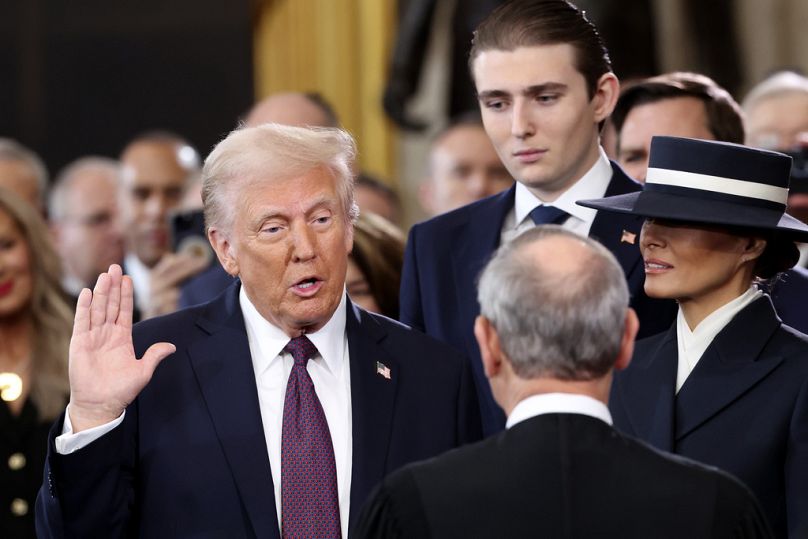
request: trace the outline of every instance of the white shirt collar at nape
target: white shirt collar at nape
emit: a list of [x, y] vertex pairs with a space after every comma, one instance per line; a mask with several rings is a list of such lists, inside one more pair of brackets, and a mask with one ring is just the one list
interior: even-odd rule
[[601, 420], [610, 425], [612, 424], [612, 417], [606, 405], [602, 402], [585, 395], [566, 393], [548, 393], [544, 394], [533, 395], [521, 401], [516, 405], [507, 419], [506, 428], [510, 428], [518, 423], [540, 415], [559, 413], [570, 413], [586, 415]]
[[[272, 361], [280, 355], [290, 338], [285, 332], [264, 318], [258, 311], [247, 295], [243, 285], [240, 285], [239, 302], [243, 314], [249, 342], [258, 348], [259, 353], [253, 358], [253, 362]], [[343, 354], [345, 347], [347, 311], [346, 294], [344, 290], [339, 305], [327, 323], [318, 331], [305, 334], [317, 349], [331, 373], [337, 373], [343, 359]], [[263, 372], [269, 363], [262, 365], [256, 365], [256, 373]]]
[[[556, 200], [547, 204], [565, 211], [572, 216], [590, 225], [594, 221], [597, 210], [577, 205], [576, 201], [580, 200], [600, 198], [604, 196], [612, 177], [612, 169], [608, 158], [603, 149], [599, 147], [599, 156], [595, 163], [585, 174]], [[516, 181], [514, 206], [515, 214], [515, 222], [517, 226], [525, 220], [534, 208], [545, 203], [537, 197], [522, 183]]]

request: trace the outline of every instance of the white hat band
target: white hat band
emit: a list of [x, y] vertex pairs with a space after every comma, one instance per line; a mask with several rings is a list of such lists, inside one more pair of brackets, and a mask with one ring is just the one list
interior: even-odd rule
[[684, 171], [655, 168], [649, 168], [646, 177], [646, 183], [673, 186], [714, 192], [769, 201], [785, 205], [788, 197], [788, 189], [771, 185]]

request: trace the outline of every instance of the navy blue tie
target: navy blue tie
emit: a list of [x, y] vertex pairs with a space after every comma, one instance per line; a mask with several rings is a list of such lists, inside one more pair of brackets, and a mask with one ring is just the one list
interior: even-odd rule
[[570, 215], [566, 212], [553, 206], [543, 205], [539, 205], [528, 214], [536, 225], [551, 224], [555, 224], [562, 225]]

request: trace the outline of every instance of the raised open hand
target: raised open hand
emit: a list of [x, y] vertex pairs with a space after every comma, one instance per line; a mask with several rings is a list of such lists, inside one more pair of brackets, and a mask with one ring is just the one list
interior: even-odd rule
[[133, 288], [131, 278], [122, 275], [121, 267], [115, 264], [110, 267], [108, 272], [100, 275], [93, 291], [84, 288], [79, 296], [69, 352], [69, 374], [71, 391], [69, 413], [74, 433], [107, 423], [117, 418], [147, 384], [160, 361], [175, 351], [173, 344], [163, 342], [151, 345], [140, 361], [135, 357], [132, 336]]

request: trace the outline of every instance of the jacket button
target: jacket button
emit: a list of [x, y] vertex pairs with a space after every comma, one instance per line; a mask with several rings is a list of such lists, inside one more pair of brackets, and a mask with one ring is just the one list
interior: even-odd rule
[[11, 504], [11, 513], [16, 516], [25, 516], [28, 512], [29, 507], [27, 502], [20, 498], [14, 498]]
[[24, 468], [27, 462], [25, 455], [18, 452], [11, 455], [8, 460], [8, 466], [10, 470], [15, 471], [22, 470], [20, 469]]

